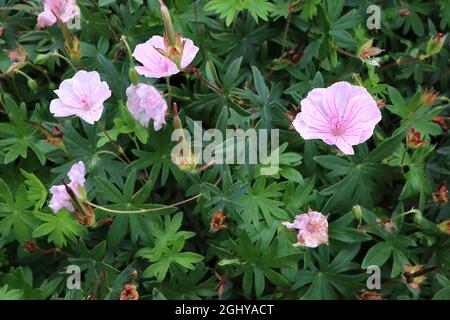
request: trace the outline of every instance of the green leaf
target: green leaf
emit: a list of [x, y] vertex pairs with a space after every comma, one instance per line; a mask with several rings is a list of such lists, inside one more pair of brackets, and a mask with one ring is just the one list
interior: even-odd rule
[[391, 255], [393, 249], [389, 243], [385, 242], [380, 242], [375, 245], [369, 249], [364, 259], [363, 258], [362, 266], [363, 268], [367, 268], [372, 265], [376, 265], [380, 267], [388, 260]]

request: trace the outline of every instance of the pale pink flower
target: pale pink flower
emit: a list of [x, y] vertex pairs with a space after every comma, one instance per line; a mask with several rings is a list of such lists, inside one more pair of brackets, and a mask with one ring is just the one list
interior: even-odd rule
[[52, 195], [52, 197], [50, 201], [49, 207], [56, 213], [63, 208], [65, 208], [71, 212], [75, 211], [74, 207], [70, 201], [70, 197], [66, 190], [65, 186], [63, 185], [56, 185], [58, 186], [53, 186], [50, 188], [50, 192]]
[[293, 122], [294, 129], [306, 140], [313, 139], [320, 139], [330, 145], [335, 145], [344, 153], [349, 155], [354, 154], [352, 146], [362, 143], [371, 137], [376, 125], [381, 119], [381, 114], [376, 102], [364, 87], [352, 85], [346, 82], [338, 82], [327, 88], [321, 88], [313, 89], [301, 102], [301, 112], [297, 114]]
[[37, 20], [38, 21], [37, 26], [39, 28], [43, 28], [51, 26], [57, 22], [57, 16], [62, 22], [66, 23], [74, 17], [80, 14], [80, 9], [76, 4], [76, 0], [43, 0], [44, 6], [44, 11], [39, 14]]
[[298, 215], [297, 214], [293, 223], [286, 222], [281, 223], [289, 229], [297, 229], [298, 231], [297, 237], [298, 241], [294, 246], [298, 246], [309, 247], [313, 248], [317, 247], [321, 244], [328, 244], [328, 225], [327, 218], [319, 212], [315, 211], [310, 211], [310, 212]]
[[126, 91], [127, 99], [127, 107], [132, 116], [144, 127], [147, 129], [150, 119], [153, 119], [153, 126], [156, 131], [160, 130], [165, 123], [165, 117], [168, 107], [166, 101], [158, 90], [154, 86], [143, 84], [129, 86]]
[[50, 104], [50, 110], [54, 115], [56, 117], [62, 117], [74, 115], [78, 116], [89, 124], [91, 124], [100, 119], [103, 109], [103, 103], [112, 95], [106, 82], [102, 81], [97, 71], [88, 72], [84, 71], [80, 71], [75, 74], [73, 78], [65, 80], [61, 83], [59, 89], [55, 91], [59, 99], [52, 100]]
[[[50, 187], [50, 192], [52, 195], [49, 206], [52, 210], [56, 213], [63, 208], [65, 208], [71, 212], [75, 211], [74, 207], [70, 200], [70, 197], [64, 185], [59, 185]], [[84, 188], [85, 180], [85, 168], [82, 160], [72, 166], [68, 173], [69, 179], [71, 180], [68, 186], [75, 194], [77, 197], [81, 197], [80, 190], [82, 188]]]
[[[168, 49], [162, 36], [153, 36], [145, 43], [137, 45], [133, 53], [133, 57], [143, 65], [135, 67], [136, 71], [140, 74], [147, 77], [154, 78], [167, 77], [176, 74], [180, 71], [175, 63], [154, 48], [160, 49], [165, 52]], [[181, 68], [186, 68], [193, 60], [198, 52], [199, 48], [195, 46], [191, 39], [183, 38], [184, 46], [181, 58]]]
[[80, 197], [80, 194], [79, 187], [84, 187], [85, 181], [86, 181], [85, 176], [85, 167], [83, 162], [79, 160], [79, 162], [73, 165], [69, 171], [67, 175], [71, 181], [69, 185], [69, 187], [73, 190], [77, 197]]

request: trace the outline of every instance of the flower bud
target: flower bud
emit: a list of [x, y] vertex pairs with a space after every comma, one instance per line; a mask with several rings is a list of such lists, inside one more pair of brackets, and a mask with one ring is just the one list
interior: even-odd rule
[[433, 192], [432, 196], [434, 201], [438, 202], [442, 204], [447, 204], [448, 202], [448, 193], [449, 193], [445, 183], [442, 183], [439, 187], [437, 191]]
[[139, 76], [134, 67], [130, 67], [128, 73], [128, 74], [130, 81], [133, 85], [137, 85], [139, 82]]
[[437, 225], [437, 227], [439, 231], [448, 235], [450, 235], [450, 220], [446, 220]]
[[34, 63], [37, 64], [41, 64], [45, 63], [46, 59], [47, 61], [48, 55], [49, 54], [38, 54], [35, 58]]
[[160, 4], [160, 8], [161, 14], [163, 18], [165, 30], [165, 36], [166, 36], [168, 40], [169, 46], [176, 46], [176, 40], [175, 33], [172, 22], [170, 14], [168, 9], [162, 0], [159, 0]]
[[414, 149], [418, 148], [422, 146], [426, 143], [426, 140], [421, 140], [421, 134], [420, 132], [416, 132], [414, 128], [410, 128], [406, 138], [407, 146], [412, 149]]
[[446, 39], [447, 35], [443, 35], [443, 34], [439, 32], [437, 36], [432, 36], [428, 42], [427, 45], [426, 51], [425, 58], [439, 53], [441, 50]]
[[358, 221], [361, 221], [363, 217], [363, 213], [362, 209], [360, 205], [355, 205], [354, 207], [353, 205], [352, 211], [354, 215]]
[[422, 95], [421, 98], [421, 102], [426, 105], [432, 105], [438, 97], [439, 96], [439, 92], [431, 92], [427, 90], [425, 90]]
[[30, 89], [34, 92], [36, 93], [38, 88], [38, 84], [37, 83], [34, 79], [30, 78], [28, 78], [27, 84]]

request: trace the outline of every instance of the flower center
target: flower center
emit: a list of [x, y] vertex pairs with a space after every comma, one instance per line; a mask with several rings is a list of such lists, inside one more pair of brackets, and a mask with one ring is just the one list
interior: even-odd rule
[[306, 227], [306, 230], [311, 233], [317, 232], [319, 229], [319, 225], [317, 224], [312, 223], [308, 223]]
[[89, 102], [89, 100], [86, 96], [82, 95], [81, 97], [80, 95], [79, 102], [79, 103], [83, 105], [84, 106], [88, 106]]
[[331, 128], [332, 134], [336, 136], [340, 136], [344, 134], [345, 132], [345, 122], [341, 121], [339, 118], [335, 118], [331, 120], [330, 125], [331, 123]]

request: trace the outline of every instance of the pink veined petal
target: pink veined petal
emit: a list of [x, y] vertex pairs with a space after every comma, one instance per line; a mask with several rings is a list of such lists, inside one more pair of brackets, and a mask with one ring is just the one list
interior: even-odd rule
[[84, 186], [85, 180], [85, 167], [83, 162], [81, 161], [79, 161], [79, 162], [73, 165], [67, 174], [71, 181], [81, 185]]
[[57, 20], [53, 13], [51, 11], [45, 10], [38, 15], [37, 22], [37, 27], [39, 28], [43, 28], [51, 26], [56, 23]]
[[354, 153], [354, 151], [351, 145], [352, 144], [347, 143], [343, 137], [338, 137], [336, 140], [335, 144], [338, 148], [340, 150], [345, 154], [349, 155], [353, 155]]
[[174, 62], [164, 56], [159, 52], [155, 48], [166, 50], [164, 42], [164, 38], [160, 36], [154, 36], [143, 44], [137, 45], [133, 53], [133, 57], [143, 65], [136, 67], [136, 71], [144, 76], [157, 78], [169, 76], [178, 73], [179, 71]]
[[181, 65], [182, 68], [186, 68], [194, 59], [199, 49], [198, 47], [194, 45], [193, 41], [189, 39], [183, 39], [184, 43], [183, 56], [182, 54]]
[[59, 99], [55, 99], [50, 102], [50, 106], [49, 109], [52, 114], [56, 117], [64, 117], [73, 115], [76, 113], [76, 109], [73, 108], [62, 103], [63, 102]]
[[340, 116], [344, 114], [347, 105], [351, 97], [352, 89], [350, 84], [346, 82], [341, 81], [335, 83], [326, 89], [326, 93], [323, 96], [322, 104], [324, 108], [328, 110], [328, 115]]
[[73, 86], [74, 82], [73, 83], [73, 78], [71, 79], [67, 79], [62, 82], [59, 87], [59, 89], [55, 90], [54, 91], [61, 101], [64, 104], [73, 108], [79, 108], [81, 107], [76, 93], [75, 92]]
[[303, 120], [302, 116], [304, 116], [304, 113], [299, 112], [296, 116], [293, 122], [293, 125], [296, 131], [301, 135], [304, 140], [315, 139], [320, 139], [323, 135], [327, 134], [327, 129], [324, 130], [323, 128], [310, 126]]

